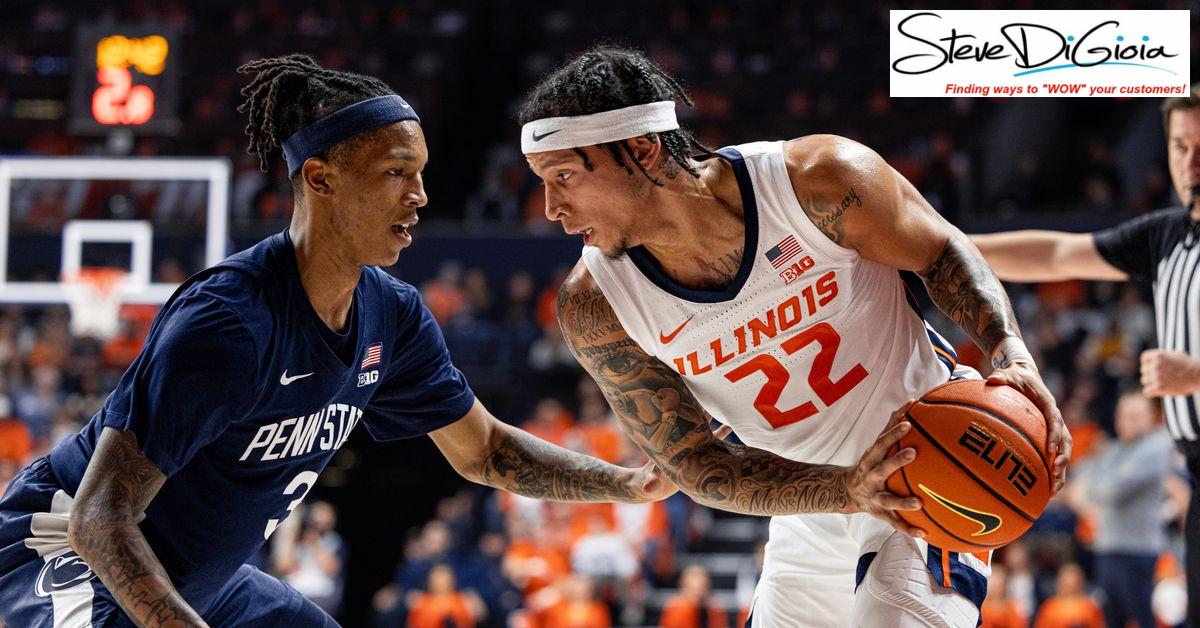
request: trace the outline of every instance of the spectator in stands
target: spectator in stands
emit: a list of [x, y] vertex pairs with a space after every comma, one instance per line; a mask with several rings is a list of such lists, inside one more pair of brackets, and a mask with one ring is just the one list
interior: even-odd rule
[[432, 279], [424, 284], [421, 290], [424, 302], [439, 324], [445, 326], [463, 307], [465, 303], [465, 298], [462, 285], [462, 267], [457, 261], [448, 260], [442, 264], [436, 278]]
[[414, 592], [409, 603], [409, 612], [406, 625], [410, 628], [473, 628], [478, 620], [485, 612], [481, 601], [474, 594], [457, 591], [454, 572], [445, 564], [437, 564], [430, 569], [428, 577], [428, 592]]
[[33, 443], [31, 434], [24, 422], [12, 417], [11, 403], [7, 395], [0, 394], [0, 464], [7, 463], [22, 468], [32, 452]]
[[1009, 596], [1008, 591], [1007, 569], [1002, 565], [993, 563], [991, 574], [989, 578], [987, 595], [981, 609], [981, 623], [987, 628], [1028, 628], [1028, 619], [1014, 599]]
[[284, 549], [275, 557], [275, 570], [283, 580], [315, 603], [333, 617], [341, 610], [343, 586], [343, 571], [346, 558], [346, 547], [340, 535], [335, 531], [337, 519], [336, 511], [328, 502], [318, 501], [308, 507], [305, 519], [294, 542], [283, 545]]
[[1056, 594], [1045, 602], [1039, 610], [1033, 628], [1105, 628], [1104, 615], [1100, 607], [1085, 591], [1085, 579], [1083, 571], [1076, 563], [1066, 563], [1059, 570], [1057, 581]]
[[62, 400], [59, 388], [61, 373], [56, 366], [46, 364], [33, 369], [33, 387], [20, 393], [16, 399], [16, 413], [26, 424], [35, 441], [43, 440], [49, 437], [54, 414], [61, 405]]
[[570, 575], [559, 581], [557, 588], [561, 594], [561, 599], [546, 611], [544, 625], [548, 628], [609, 628], [612, 624], [610, 613], [606, 606], [595, 599], [592, 582], [584, 576]]
[[1001, 560], [1007, 572], [1006, 577], [1008, 582], [1007, 593], [1014, 601], [1023, 616], [1032, 617], [1044, 597], [1041, 590], [1041, 584], [1030, 558], [1029, 550], [1024, 540], [1018, 540], [1002, 549]]
[[1094, 552], [1096, 580], [1105, 594], [1104, 612], [1109, 626], [1125, 626], [1127, 621], [1136, 621], [1141, 628], [1154, 628], [1155, 624], [1151, 607], [1155, 563], [1167, 544], [1163, 515], [1167, 497], [1164, 481], [1171, 472], [1174, 448], [1170, 436], [1158, 420], [1159, 405], [1138, 392], [1128, 392], [1121, 396], [1116, 409], [1115, 426], [1118, 439], [1088, 463], [1080, 481], [1086, 485], [1086, 498], [1096, 507]]
[[680, 577], [680, 592], [669, 599], [664, 607], [660, 620], [660, 628], [725, 628], [728, 624], [728, 614], [711, 595], [709, 574], [702, 565], [691, 565], [684, 569]]
[[515, 512], [509, 519], [509, 530], [512, 540], [503, 559], [503, 568], [507, 578], [522, 590], [527, 599], [543, 589], [551, 585], [571, 571], [566, 555], [546, 538], [546, 534], [532, 525], [526, 518]]

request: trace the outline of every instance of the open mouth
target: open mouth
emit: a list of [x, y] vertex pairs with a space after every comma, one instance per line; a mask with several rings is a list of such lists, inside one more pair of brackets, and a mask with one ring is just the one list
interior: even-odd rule
[[570, 235], [582, 235], [584, 239], [585, 244], [590, 244], [591, 241], [594, 235], [594, 228], [589, 227], [579, 229], [569, 230], [566, 232]]
[[393, 234], [400, 242], [402, 246], [406, 246], [412, 243], [412, 235], [409, 230], [418, 222], [415, 219], [407, 222], [399, 222], [391, 225], [391, 230]]

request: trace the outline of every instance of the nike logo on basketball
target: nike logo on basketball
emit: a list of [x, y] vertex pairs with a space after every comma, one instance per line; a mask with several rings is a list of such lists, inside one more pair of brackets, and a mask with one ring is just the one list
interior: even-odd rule
[[975, 510], [953, 502], [939, 495], [922, 484], [917, 484], [920, 489], [942, 505], [956, 513], [980, 525], [980, 530], [971, 536], [975, 537], [982, 536], [993, 532], [1000, 528], [1002, 520], [999, 516]]
[[532, 138], [534, 142], [538, 142], [549, 136], [562, 130], [558, 129], [551, 131], [539, 135], [535, 130], [532, 134]]
[[295, 381], [301, 379], [308, 377], [314, 374], [314, 372], [312, 372], [305, 374], [289, 377], [286, 370], [281, 374], [280, 383], [281, 385], [286, 386]]
[[690, 321], [695, 315], [689, 317], [673, 331], [669, 334], [663, 334], [660, 329], [660, 340], [662, 344], [669, 344], [682, 330]]

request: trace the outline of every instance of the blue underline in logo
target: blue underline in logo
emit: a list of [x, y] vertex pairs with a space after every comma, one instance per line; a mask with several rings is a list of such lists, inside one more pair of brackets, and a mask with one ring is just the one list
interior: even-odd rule
[[[1089, 67], [1096, 67], [1094, 66], [1081, 66], [1074, 64], [1063, 64], [1044, 68], [1040, 68], [1017, 73], [1012, 76], [1017, 77], [1037, 73], [1068, 68]], [[1139, 67], [1154, 69], [1164, 71], [1175, 75], [1178, 74], [1165, 68], [1150, 65], [1124, 62], [1105, 62], [1097, 65], [1113, 65]]]

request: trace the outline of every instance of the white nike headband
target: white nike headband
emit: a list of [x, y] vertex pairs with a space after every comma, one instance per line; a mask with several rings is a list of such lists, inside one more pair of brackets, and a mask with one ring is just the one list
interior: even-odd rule
[[670, 131], [680, 128], [676, 115], [674, 101], [660, 101], [587, 115], [546, 118], [532, 121], [522, 126], [521, 137], [522, 153], [527, 154], [594, 145], [637, 137], [650, 133]]

